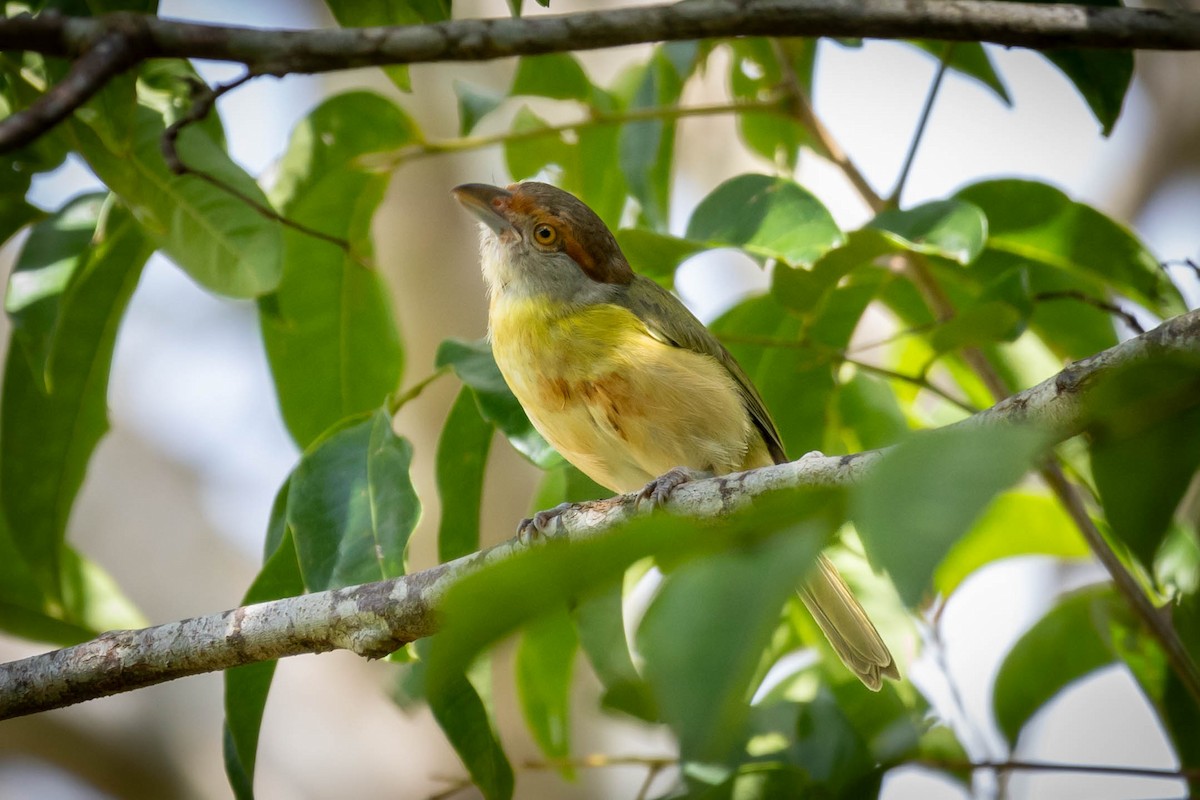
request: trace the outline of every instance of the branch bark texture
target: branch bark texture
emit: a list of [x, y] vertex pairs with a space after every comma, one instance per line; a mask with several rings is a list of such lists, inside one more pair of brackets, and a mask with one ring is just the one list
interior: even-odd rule
[[166, 57], [206, 59], [246, 64], [251, 74], [316, 73], [378, 65], [481, 60], [656, 42], [748, 36], [836, 36], [893, 39], [918, 38], [983, 42], [1043, 49], [1070, 47], [1179, 50], [1200, 50], [1200, 13], [1180, 10], [1005, 2], [998, 0], [701, 0], [692, 2], [512, 19], [464, 19], [421, 25], [318, 30], [280, 30], [192, 23], [124, 12], [91, 17], [68, 17], [53, 13], [0, 19], [0, 50], [27, 51], [77, 60], [69, 76], [32, 106], [0, 122], [0, 153], [26, 145], [88, 100], [112, 77], [143, 60]]
[[[0, 665], [0, 719], [39, 712], [204, 672], [293, 655], [346, 649], [367, 657], [381, 657], [408, 642], [436, 633], [439, 606], [450, 586], [461, 577], [508, 556], [525, 545], [514, 539], [480, 552], [414, 574], [384, 581], [269, 602], [134, 631], [114, 631], [79, 645]], [[1087, 404], [1090, 391], [1101, 375], [1139, 360], [1170, 353], [1200, 354], [1200, 309], [1178, 317], [1145, 334], [1071, 366], [1042, 383], [1009, 398], [959, 424], [982, 425], [1037, 423], [1063, 440], [1083, 431], [1088, 423]], [[794, 462], [683, 484], [665, 504], [671, 513], [700, 517], [720, 516], [748, 504], [756, 496], [781, 488], [846, 485], [858, 482], [886, 451], [878, 450], [840, 456], [810, 454]], [[600, 535], [639, 513], [637, 493], [575, 505], [559, 516], [547, 537], [574, 540]]]
[[510, 56], [602, 48], [651, 42], [743, 36], [847, 36], [888, 39], [917, 38], [983, 42], [1034, 48], [1073, 47], [1184, 50], [1200, 50], [1200, 13], [1178, 10], [1007, 2], [989, 0], [703, 0], [694, 2], [510, 19], [465, 19], [425, 25], [325, 30], [277, 30], [201, 24], [119, 13], [86, 19], [52, 15], [24, 16], [0, 21], [0, 49], [37, 51], [52, 56], [75, 57], [91, 49], [98, 40], [113, 33], [127, 39], [142, 58], [181, 57], [241, 62], [258, 73], [320, 72], [385, 64], [486, 60]]

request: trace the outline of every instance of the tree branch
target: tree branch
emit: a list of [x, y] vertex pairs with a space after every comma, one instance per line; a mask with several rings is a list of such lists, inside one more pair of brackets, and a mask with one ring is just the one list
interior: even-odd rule
[[137, 43], [144, 58], [178, 57], [240, 62], [260, 73], [312, 73], [388, 64], [486, 60], [511, 56], [605, 48], [651, 42], [745, 36], [848, 36], [887, 39], [918, 38], [982, 42], [1034, 48], [1072, 47], [1183, 50], [1200, 50], [1200, 13], [1179, 10], [1026, 3], [1017, 5], [996, 0], [742, 0], [706, 1], [510, 19], [465, 19], [425, 25], [319, 30], [274, 30], [190, 23], [122, 13], [85, 18], [24, 15], [0, 21], [0, 49], [34, 51], [61, 57], [77, 57], [107, 33], [116, 33]]
[[193, 58], [242, 63], [254, 74], [314, 73], [391, 64], [489, 60], [503, 57], [606, 48], [640, 43], [745, 36], [846, 36], [889, 39], [917, 38], [983, 42], [1043, 49], [1067, 47], [1200, 50], [1200, 13], [1178, 10], [1003, 2], [997, 0], [708, 0], [696, 2], [512, 19], [464, 19], [421, 25], [313, 30], [263, 29], [193, 23], [123, 12], [85, 18], [46, 13], [0, 19], [0, 49], [78, 59], [67, 77], [33, 106], [0, 121], [0, 152], [7, 152], [33, 140], [83, 104], [111, 78], [142, 60], [154, 58]]
[[[433, 634], [438, 626], [438, 610], [448, 588], [462, 576], [505, 558], [524, 546], [513, 539], [483, 551], [414, 574], [384, 581], [278, 600], [140, 630], [110, 632], [80, 645], [0, 665], [0, 719], [43, 711], [204, 672], [303, 653], [347, 649], [367, 657], [381, 657], [408, 642]], [[1057, 375], [958, 424], [970, 425], [1035, 422], [1063, 439], [1081, 433], [1089, 422], [1085, 404], [1098, 375], [1155, 355], [1170, 353], [1200, 353], [1200, 310], [1170, 320], [1150, 332], [1068, 367]], [[885, 452], [878, 450], [840, 456], [812, 454], [794, 462], [683, 484], [665, 504], [672, 513], [700, 517], [721, 516], [745, 505], [758, 495], [788, 487], [847, 485], [858, 482]], [[559, 516], [547, 538], [580, 539], [599, 535], [639, 514], [638, 493], [575, 505]]]
[[[0, 120], [0, 151], [7, 151], [21, 147], [33, 141], [59, 123], [101, 90], [110, 79], [123, 72], [142, 58], [132, 40], [117, 32], [108, 32], [102, 36], [73, 63], [66, 76], [27, 108]], [[0, 20], [0, 28], [6, 23]]]

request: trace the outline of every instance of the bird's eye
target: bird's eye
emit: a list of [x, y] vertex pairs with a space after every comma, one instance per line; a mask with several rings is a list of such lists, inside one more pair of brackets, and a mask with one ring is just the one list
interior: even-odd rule
[[538, 224], [534, 230], [534, 238], [539, 245], [546, 246], [554, 244], [558, 240], [558, 235], [556, 231], [552, 226], [545, 224]]

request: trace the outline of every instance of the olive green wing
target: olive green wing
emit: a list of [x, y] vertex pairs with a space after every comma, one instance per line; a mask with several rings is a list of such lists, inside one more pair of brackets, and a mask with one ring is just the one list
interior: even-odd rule
[[711, 356], [725, 366], [739, 387], [743, 402], [775, 462], [782, 463], [787, 460], [778, 431], [754, 385], [741, 367], [713, 334], [673, 295], [653, 281], [639, 275], [612, 302], [627, 308], [643, 321], [652, 336], [671, 345]]

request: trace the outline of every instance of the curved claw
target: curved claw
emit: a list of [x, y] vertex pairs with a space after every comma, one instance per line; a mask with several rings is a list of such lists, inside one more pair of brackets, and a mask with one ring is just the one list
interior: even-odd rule
[[565, 502], [553, 508], [536, 512], [532, 517], [523, 519], [518, 525], [516, 535], [521, 544], [527, 545], [539, 538], [549, 535], [560, 525], [559, 519], [564, 512], [573, 507], [573, 503]]
[[651, 508], [657, 508], [663, 505], [680, 485], [692, 481], [712, 477], [713, 473], [708, 471], [696, 470], [688, 467], [680, 466], [672, 469], [647, 484], [640, 492], [638, 496], [638, 504], [639, 510], [644, 502], [649, 502]]

